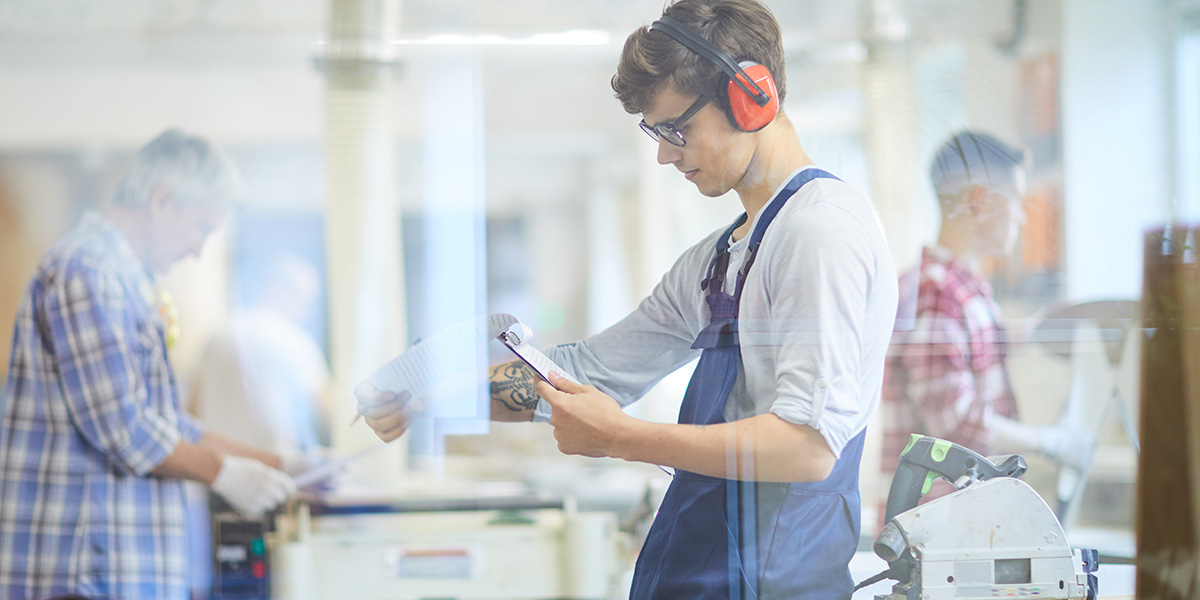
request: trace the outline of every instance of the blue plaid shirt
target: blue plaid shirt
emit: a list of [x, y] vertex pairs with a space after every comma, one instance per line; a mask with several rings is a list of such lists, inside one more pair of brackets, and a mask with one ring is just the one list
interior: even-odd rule
[[37, 600], [73, 592], [90, 598], [183, 599], [188, 598], [183, 482], [147, 475], [169, 455], [180, 440], [197, 441], [203, 432], [181, 408], [150, 278], [121, 232], [95, 212], [87, 213], [80, 225], [45, 254], [16, 314], [0, 441], [0, 599]]

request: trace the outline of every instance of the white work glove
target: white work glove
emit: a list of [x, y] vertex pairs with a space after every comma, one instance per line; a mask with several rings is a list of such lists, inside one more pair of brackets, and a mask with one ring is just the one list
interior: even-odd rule
[[1039, 448], [1041, 452], [1061, 465], [1084, 471], [1091, 464], [1095, 447], [1095, 441], [1092, 435], [1079, 427], [1058, 425], [1041, 427], [1039, 431]]
[[410, 406], [411, 394], [406, 391], [399, 394], [388, 391], [380, 391], [369, 381], [363, 381], [355, 387], [354, 394], [358, 400], [358, 412], [381, 440], [389, 442], [401, 436], [407, 429], [415, 417], [414, 407]]
[[286, 501], [296, 490], [293, 480], [284, 472], [270, 467], [254, 459], [227, 454], [223, 459], [222, 465], [210, 488], [222, 497], [236, 510], [254, 516], [260, 515]]

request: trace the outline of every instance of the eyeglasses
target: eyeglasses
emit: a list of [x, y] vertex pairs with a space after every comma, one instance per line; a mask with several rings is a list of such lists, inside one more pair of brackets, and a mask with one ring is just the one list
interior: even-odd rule
[[649, 135], [656, 142], [662, 139], [675, 146], [683, 147], [686, 143], [682, 133], [679, 129], [687, 120], [693, 116], [713, 98], [707, 95], [702, 95], [679, 117], [668, 123], [660, 123], [653, 126], [647, 124], [644, 119], [639, 122], [639, 127]]

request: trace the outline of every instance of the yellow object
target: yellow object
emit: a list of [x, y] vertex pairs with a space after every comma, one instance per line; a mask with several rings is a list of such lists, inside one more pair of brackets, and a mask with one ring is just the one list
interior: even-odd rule
[[160, 288], [156, 290], [156, 303], [159, 314], [162, 320], [166, 344], [168, 351], [172, 348], [178, 337], [180, 332], [178, 309], [171, 295], [167, 290]]

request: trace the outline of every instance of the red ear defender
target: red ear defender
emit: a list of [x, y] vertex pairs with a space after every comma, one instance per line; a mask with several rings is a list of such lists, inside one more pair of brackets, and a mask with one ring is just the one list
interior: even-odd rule
[[750, 61], [735, 62], [728, 54], [679, 21], [665, 15], [650, 25], [650, 31], [661, 31], [719, 67], [729, 79], [725, 97], [728, 102], [728, 117], [738, 129], [748, 132], [758, 131], [771, 122], [779, 110], [777, 89], [769, 70], [763, 65]]
[[[772, 121], [779, 109], [777, 88], [769, 71], [764, 65], [744, 60], [740, 65], [745, 73], [765, 92], [768, 98], [765, 104], [761, 105], [732, 79], [728, 83], [727, 92], [730, 112], [737, 127], [743, 131], [752, 132], [760, 130]], [[742, 79], [749, 89], [755, 89]], [[734, 76], [741, 79], [741, 73]]]

